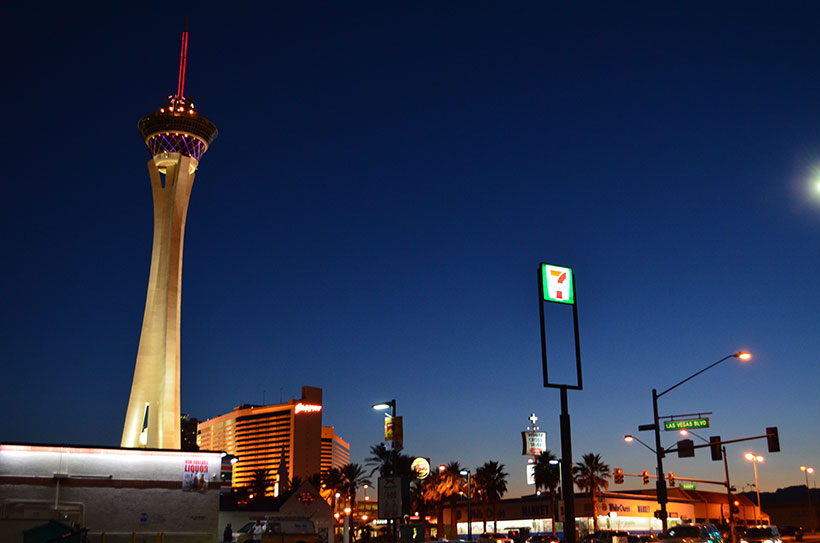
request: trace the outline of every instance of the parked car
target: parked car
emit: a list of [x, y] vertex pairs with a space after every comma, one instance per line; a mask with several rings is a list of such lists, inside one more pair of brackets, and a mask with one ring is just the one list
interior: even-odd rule
[[[262, 543], [319, 543], [319, 538], [312, 520], [300, 517], [267, 517], [263, 523], [264, 529], [262, 536]], [[253, 529], [256, 521], [251, 521], [239, 529], [237, 535], [237, 543], [247, 543], [253, 541]]]
[[506, 534], [485, 532], [478, 536], [477, 541], [479, 543], [514, 543], [513, 539]]
[[750, 527], [745, 530], [740, 540], [740, 543], [781, 543], [781, 536], [776, 526], [770, 525], [761, 525], [763, 526]]
[[725, 543], [717, 527], [712, 524], [706, 523], [693, 523], [691, 524], [680, 524], [669, 528], [660, 535], [659, 539], [661, 543]]
[[599, 530], [588, 534], [581, 539], [582, 543], [628, 543], [629, 536], [629, 532], [618, 530]]
[[526, 543], [561, 543], [558, 537], [551, 534], [537, 534], [535, 535], [531, 535], [528, 539], [527, 537]]

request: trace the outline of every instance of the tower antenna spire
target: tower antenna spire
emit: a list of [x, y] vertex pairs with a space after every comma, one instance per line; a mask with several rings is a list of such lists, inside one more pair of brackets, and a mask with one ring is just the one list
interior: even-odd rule
[[177, 96], [179, 100], [184, 101], [184, 96], [185, 76], [187, 60], [188, 30], [188, 18], [186, 15], [185, 22], [185, 28], [182, 37], [179, 71]]

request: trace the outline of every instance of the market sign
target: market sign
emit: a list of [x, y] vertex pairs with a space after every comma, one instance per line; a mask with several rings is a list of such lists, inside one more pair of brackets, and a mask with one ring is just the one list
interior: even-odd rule
[[541, 279], [543, 291], [542, 295], [544, 301], [548, 301], [567, 304], [574, 304], [574, 297], [573, 276], [572, 269], [541, 263]]
[[664, 421], [664, 430], [669, 431], [685, 430], [692, 429], [707, 428], [710, 426], [708, 417], [704, 418], [676, 420]]
[[522, 431], [522, 454], [525, 455], [538, 456], [547, 449], [547, 439], [546, 432], [540, 431]]

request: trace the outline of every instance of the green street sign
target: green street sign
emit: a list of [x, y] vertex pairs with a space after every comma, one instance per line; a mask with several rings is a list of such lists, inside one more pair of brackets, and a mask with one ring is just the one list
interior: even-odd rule
[[572, 269], [541, 263], [541, 274], [543, 293], [543, 300], [548, 301], [567, 304], [574, 304], [574, 292]]
[[686, 490], [696, 490], [696, 484], [694, 483], [682, 483], [680, 486], [681, 489]]
[[709, 422], [709, 418], [699, 418], [695, 419], [690, 419], [678, 420], [664, 421], [664, 430], [669, 431], [685, 430], [692, 429], [707, 428], [710, 426]]

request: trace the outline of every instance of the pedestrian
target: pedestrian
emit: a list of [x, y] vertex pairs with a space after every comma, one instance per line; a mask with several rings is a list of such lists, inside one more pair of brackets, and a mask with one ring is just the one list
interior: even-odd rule
[[264, 527], [258, 519], [257, 519], [254, 526], [252, 531], [253, 537], [253, 543], [261, 543], [262, 539], [262, 535], [264, 532]]
[[223, 543], [232, 543], [233, 541], [233, 533], [231, 523], [228, 523], [224, 531], [223, 536]]

